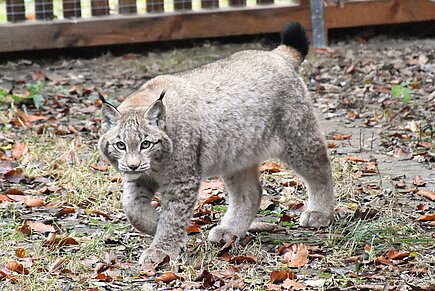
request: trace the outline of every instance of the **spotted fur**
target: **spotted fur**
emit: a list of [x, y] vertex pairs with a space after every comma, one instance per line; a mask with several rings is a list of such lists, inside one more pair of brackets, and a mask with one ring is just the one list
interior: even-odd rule
[[[192, 216], [201, 179], [212, 176], [222, 176], [229, 194], [229, 207], [220, 224], [210, 231], [208, 240], [221, 244], [234, 236], [243, 237], [251, 224], [259, 208], [262, 191], [257, 168], [260, 163], [269, 158], [279, 159], [303, 178], [308, 188], [308, 207], [301, 217], [300, 222], [302, 226], [317, 227], [326, 226], [331, 220], [334, 204], [333, 186], [330, 163], [325, 144], [314, 115], [307, 89], [297, 72], [306, 52], [300, 50], [309, 44], [303, 44], [293, 47], [284, 44], [271, 51], [242, 51], [222, 60], [179, 74], [159, 76], [147, 82], [137, 91], [131, 94], [117, 109], [107, 103], [103, 103], [103, 133], [99, 142], [100, 151], [123, 175], [124, 189], [122, 199], [124, 209], [129, 220], [140, 231], [154, 235], [153, 242], [140, 258], [140, 262], [157, 261], [166, 255], [176, 257], [185, 243], [187, 227]], [[155, 191], [161, 192], [161, 212], [157, 212], [150, 203]], [[303, 29], [287, 29], [283, 32], [294, 33], [293, 38], [304, 41]], [[287, 44], [291, 43], [292, 35], [284, 35]]]

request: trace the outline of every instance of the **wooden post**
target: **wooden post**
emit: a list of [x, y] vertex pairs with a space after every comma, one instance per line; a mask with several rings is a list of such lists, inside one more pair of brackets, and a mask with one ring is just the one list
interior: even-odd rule
[[92, 16], [108, 15], [109, 13], [109, 5], [108, 0], [91, 0], [91, 6]]
[[192, 1], [190, 0], [174, 0], [174, 10], [191, 10], [192, 8]]
[[257, 5], [264, 5], [273, 4], [274, 2], [274, 0], [257, 0]]
[[146, 8], [147, 12], [164, 12], [164, 4], [163, 0], [147, 0], [146, 3]]
[[229, 6], [234, 7], [246, 6], [246, 0], [229, 0]]
[[64, 18], [80, 18], [81, 16], [81, 5], [80, 0], [62, 0], [63, 8], [63, 12]]
[[136, 0], [119, 0], [119, 13], [122, 14], [136, 14], [137, 12]]
[[201, 8], [208, 8], [206, 9], [215, 8], [219, 8], [219, 0], [201, 0]]
[[7, 21], [13, 22], [18, 21], [25, 20], [25, 11], [24, 0], [6, 0], [7, 16]]
[[309, 7], [310, 5], [310, 0], [299, 0], [299, 2], [300, 6], [305, 7]]
[[35, 0], [35, 18], [39, 20], [52, 19], [53, 19], [53, 4], [52, 0]]

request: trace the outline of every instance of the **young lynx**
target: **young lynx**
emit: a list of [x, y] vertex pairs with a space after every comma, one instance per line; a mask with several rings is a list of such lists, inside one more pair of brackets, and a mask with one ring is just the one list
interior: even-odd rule
[[[318, 127], [307, 90], [297, 71], [308, 51], [308, 41], [303, 28], [296, 22], [286, 27], [281, 33], [282, 45], [271, 51], [250, 50], [239, 52], [229, 57], [196, 69], [176, 74], [159, 76], [149, 81], [128, 97], [117, 109], [104, 101], [102, 106], [103, 124], [99, 147], [102, 153], [123, 176], [122, 204], [127, 217], [133, 226], [144, 233], [154, 235], [154, 239], [148, 249], [141, 255], [140, 262], [157, 262], [167, 255], [173, 258], [178, 255], [186, 240], [186, 230], [192, 216], [201, 179], [205, 177], [222, 176], [229, 195], [229, 207], [220, 224], [210, 231], [208, 238], [213, 243], [223, 243], [234, 236], [243, 237], [253, 221], [259, 208], [262, 192], [258, 171], [259, 164], [269, 158], [278, 158], [303, 178], [308, 188], [308, 207], [300, 219], [300, 225], [310, 227], [320, 227], [328, 225], [333, 214], [334, 198], [330, 163], [324, 141]], [[161, 192], [161, 211], [157, 212], [150, 203], [155, 191]]]

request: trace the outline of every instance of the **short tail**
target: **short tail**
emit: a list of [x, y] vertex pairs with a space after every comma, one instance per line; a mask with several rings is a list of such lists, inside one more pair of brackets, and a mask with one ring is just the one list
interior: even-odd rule
[[281, 43], [289, 47], [293, 48], [300, 53], [302, 61], [308, 53], [309, 49], [309, 42], [305, 30], [299, 22], [293, 22], [284, 27], [281, 32]]

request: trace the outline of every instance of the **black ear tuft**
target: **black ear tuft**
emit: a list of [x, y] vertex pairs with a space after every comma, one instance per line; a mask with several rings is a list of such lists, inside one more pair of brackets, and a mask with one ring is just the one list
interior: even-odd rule
[[166, 92], [166, 90], [163, 90], [160, 95], [159, 99], [158, 100], [162, 101], [164, 96], [165, 96]]
[[105, 99], [99, 92], [99, 97], [102, 102], [102, 106], [101, 113], [102, 111], [103, 122], [104, 128], [108, 129], [117, 125], [121, 115], [120, 113], [115, 107], [105, 100]]
[[308, 53], [309, 49], [309, 42], [305, 30], [299, 22], [293, 22], [284, 27], [281, 32], [281, 42], [285, 45], [293, 48], [297, 50], [301, 55], [304, 59]]
[[[145, 118], [150, 126], [158, 128], [162, 130], [165, 130], [165, 125], [166, 117], [165, 108], [161, 99], [160, 98], [154, 102], [148, 109], [145, 113]], [[163, 97], [165, 92], [162, 92], [161, 97], [162, 99]]]

